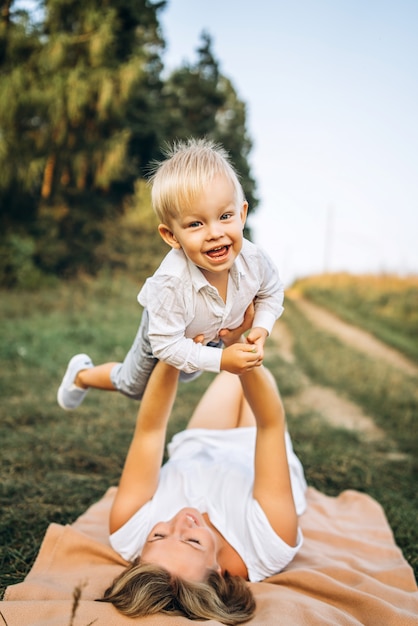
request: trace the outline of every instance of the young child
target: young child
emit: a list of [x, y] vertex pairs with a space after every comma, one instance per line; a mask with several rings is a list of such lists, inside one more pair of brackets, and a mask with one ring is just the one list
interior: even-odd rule
[[[151, 372], [159, 359], [181, 370], [180, 380], [190, 380], [203, 371], [217, 372], [224, 370], [239, 375], [263, 363], [264, 343], [276, 320], [283, 312], [283, 286], [276, 268], [267, 255], [243, 236], [248, 207], [239, 179], [223, 148], [205, 139], [191, 139], [186, 142], [179, 142], [167, 151], [165, 160], [157, 165], [151, 177], [153, 207], [160, 221], [158, 231], [165, 242], [172, 248], [152, 277], [148, 278], [137, 298], [144, 309], [138, 333], [123, 363], [112, 362], [94, 366], [88, 354], [78, 354], [71, 359], [58, 391], [58, 404], [66, 410], [75, 409], [81, 404], [89, 388], [118, 391], [137, 400], [141, 399]], [[233, 344], [223, 349], [222, 336], [242, 324], [245, 311], [254, 301], [254, 320], [245, 343]], [[200, 342], [193, 341], [199, 335]]]

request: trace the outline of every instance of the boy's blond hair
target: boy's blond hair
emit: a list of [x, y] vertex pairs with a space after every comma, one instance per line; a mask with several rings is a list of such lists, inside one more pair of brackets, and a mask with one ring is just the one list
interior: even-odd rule
[[186, 141], [178, 141], [164, 150], [165, 160], [154, 164], [149, 180], [152, 186], [152, 202], [153, 208], [160, 222], [168, 225], [181, 215], [182, 209], [190, 207], [192, 202], [217, 175], [224, 175], [234, 185], [237, 207], [245, 201], [245, 196], [236, 171], [232, 165], [228, 154], [221, 145], [207, 139], [196, 139], [192, 138]]

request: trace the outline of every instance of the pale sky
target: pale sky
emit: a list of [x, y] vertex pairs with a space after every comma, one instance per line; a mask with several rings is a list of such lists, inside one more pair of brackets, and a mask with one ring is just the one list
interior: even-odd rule
[[256, 242], [272, 256], [286, 285], [297, 277], [325, 271], [418, 273], [418, 0], [211, 0], [169, 0], [167, 9], [159, 14], [168, 48], [164, 58], [168, 70], [178, 67], [183, 60], [194, 62], [202, 31], [207, 30], [213, 38], [213, 49], [222, 73], [230, 78], [239, 96], [248, 106], [248, 129], [254, 145], [250, 160], [261, 204], [250, 222]]

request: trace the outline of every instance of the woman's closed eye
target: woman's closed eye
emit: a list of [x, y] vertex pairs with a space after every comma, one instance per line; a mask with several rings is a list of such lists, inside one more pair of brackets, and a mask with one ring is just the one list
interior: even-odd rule
[[[153, 534], [150, 540], [152, 541], [155, 540], [162, 539], [166, 538], [167, 535], [162, 533], [153, 533]], [[201, 545], [201, 541], [195, 538], [187, 538], [185, 541], [192, 543], [197, 543], [195, 544]]]

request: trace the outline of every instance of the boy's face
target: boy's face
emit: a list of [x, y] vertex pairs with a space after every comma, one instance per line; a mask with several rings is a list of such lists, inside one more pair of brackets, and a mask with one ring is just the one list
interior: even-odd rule
[[210, 274], [219, 274], [228, 272], [241, 250], [243, 238], [243, 229], [246, 218], [248, 206], [247, 201], [237, 207], [234, 186], [226, 177], [218, 175], [212, 181], [195, 200], [190, 208], [185, 208], [179, 217], [174, 220], [171, 226], [160, 224], [159, 229], [160, 235], [171, 247], [183, 250], [186, 255], [194, 264], [200, 268], [205, 276], [210, 280]]

